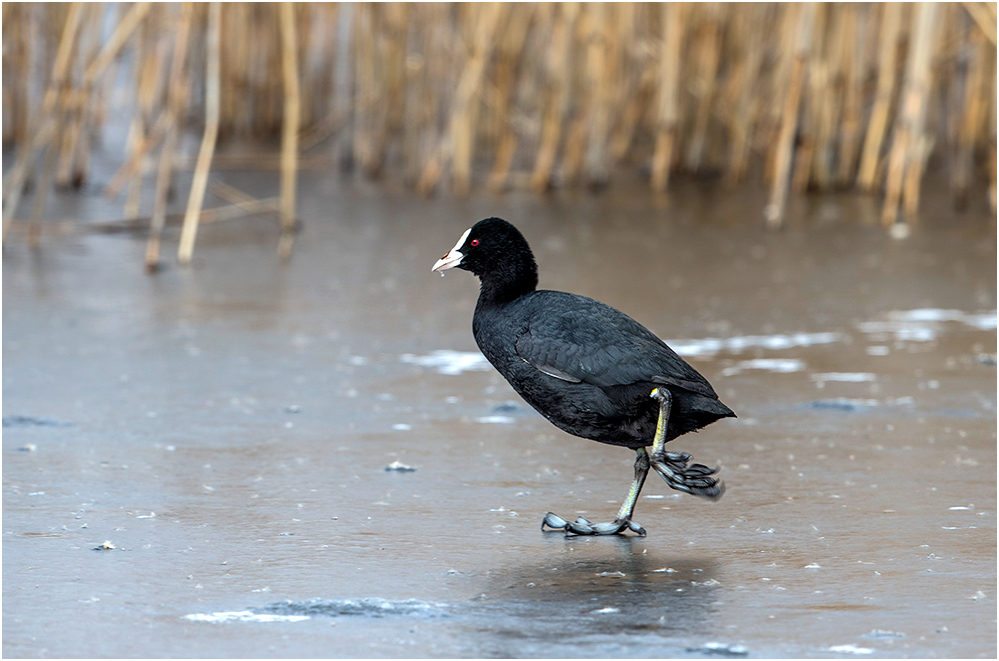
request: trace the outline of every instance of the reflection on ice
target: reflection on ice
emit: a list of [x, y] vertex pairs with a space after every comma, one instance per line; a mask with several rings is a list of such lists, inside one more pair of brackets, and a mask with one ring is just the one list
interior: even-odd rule
[[828, 651], [837, 653], [848, 654], [872, 654], [874, 650], [867, 648], [860, 647], [850, 644], [844, 645], [836, 645], [828, 647]]
[[750, 348], [760, 348], [778, 350], [832, 343], [843, 340], [843, 334], [835, 332], [821, 332], [750, 336], [740, 336], [728, 338], [715, 338], [672, 340], [666, 341], [680, 356], [708, 356], [716, 354], [722, 351], [737, 353]]
[[260, 622], [294, 622], [311, 619], [306, 615], [281, 615], [262, 613], [255, 613], [248, 610], [244, 611], [217, 612], [206, 614], [190, 614], [183, 617], [189, 621], [218, 623], [233, 621]]
[[709, 642], [700, 647], [688, 647], [686, 651], [692, 653], [696, 653], [719, 656], [728, 656], [737, 657], [748, 656], [749, 652], [745, 646], [738, 644], [730, 644], [718, 642]]
[[742, 361], [733, 366], [726, 368], [723, 372], [723, 376], [731, 376], [748, 369], [762, 370], [780, 373], [790, 373], [800, 371], [805, 368], [805, 363], [797, 359], [754, 359], [752, 360]]
[[416, 599], [398, 600], [391, 600], [370, 597], [357, 599], [323, 599], [317, 598], [304, 601], [284, 601], [271, 603], [257, 610], [262, 613], [286, 616], [323, 616], [327, 617], [348, 616], [363, 616], [380, 617], [398, 615], [426, 617], [438, 617], [447, 615], [443, 604], [435, 604]]
[[239, 611], [227, 611], [203, 614], [190, 614], [183, 617], [189, 621], [217, 623], [235, 621], [268, 623], [273, 622], [296, 622], [309, 619], [314, 616], [329, 617], [355, 615], [379, 617], [394, 615], [404, 615], [428, 617], [436, 617], [447, 615], [442, 606], [415, 599], [394, 601], [378, 598], [365, 598], [353, 600], [325, 600], [317, 598], [305, 601], [285, 601], [268, 604], [258, 609]]
[[902, 322], [939, 322], [950, 321], [964, 323], [982, 330], [997, 329], [997, 311], [985, 312], [967, 313], [957, 310], [948, 310], [932, 308], [923, 308], [906, 311], [895, 311], [887, 313], [890, 320]]
[[923, 308], [904, 311], [892, 311], [886, 314], [887, 320], [863, 322], [858, 324], [858, 329], [865, 333], [878, 334], [893, 334], [897, 341], [926, 342], [934, 340], [940, 333], [944, 322], [961, 323], [980, 330], [992, 330], [997, 328], [997, 311], [968, 313], [958, 310], [949, 310], [933, 308]]
[[827, 381], [848, 382], [868, 382], [876, 380], [876, 374], [865, 372], [831, 372], [829, 373], [817, 373], [810, 376], [813, 381], [823, 382]]
[[492, 367], [480, 352], [465, 352], [450, 350], [435, 350], [428, 355], [418, 356], [411, 354], [404, 354], [399, 358], [402, 362], [415, 364], [436, 369], [440, 374], [457, 375], [467, 371], [487, 371]]

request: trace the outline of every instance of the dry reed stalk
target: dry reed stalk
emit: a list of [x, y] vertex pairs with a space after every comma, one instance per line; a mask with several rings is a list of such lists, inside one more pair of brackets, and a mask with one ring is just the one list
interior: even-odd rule
[[[60, 143], [58, 129], [62, 124], [58, 116], [62, 110], [57, 105], [64, 86], [83, 11], [83, 4], [78, 2], [70, 4], [53, 65], [52, 76], [44, 98], [40, 114], [39, 127], [28, 143], [20, 146], [15, 164], [4, 187], [3, 229], [2, 234], [4, 239], [18, 206], [26, 177], [37, 149], [48, 146], [43, 169], [43, 181], [47, 173], [55, 167], [54, 156], [55, 146]], [[39, 186], [36, 191], [28, 237], [29, 244], [37, 245], [39, 233], [38, 223], [43, 212], [51, 180], [46, 187]]]
[[61, 122], [63, 126], [61, 132], [61, 139], [59, 143], [50, 146], [57, 152], [54, 181], [57, 188], [64, 188], [69, 186], [72, 170], [73, 158], [80, 135], [82, 116], [82, 108], [74, 107], [63, 110]]
[[840, 140], [838, 156], [838, 169], [835, 177], [837, 186], [845, 188], [853, 177], [861, 134], [863, 89], [865, 69], [864, 49], [868, 15], [867, 7], [862, 8], [852, 4], [844, 5], [844, 38], [841, 45], [842, 70], [844, 78], [843, 112], [841, 117]]
[[935, 142], [932, 137], [924, 133], [919, 136], [910, 154], [910, 161], [907, 165], [903, 185], [902, 208], [907, 219], [914, 219], [918, 211], [921, 179], [929, 156], [932, 152]]
[[696, 39], [696, 74], [694, 82], [696, 109], [692, 131], [686, 154], [687, 166], [695, 174], [701, 167], [707, 141], [708, 125], [711, 116], [718, 76], [718, 68], [720, 57], [721, 10], [717, 3], [707, 2], [701, 5], [704, 13]]
[[[79, 225], [87, 225], [86, 221], [70, 220], [55, 220], [44, 223], [41, 233], [44, 235], [55, 235], [64, 236], [72, 234], [77, 230]], [[14, 219], [11, 221], [10, 232], [16, 234], [27, 233], [31, 221], [27, 219]]]
[[[279, 209], [279, 197], [270, 197], [216, 207], [208, 209], [202, 209], [199, 215], [199, 224], [209, 224], [241, 218], [252, 215], [277, 213]], [[148, 216], [141, 216], [137, 218], [85, 223], [85, 231], [101, 233], [111, 233], [134, 232], [148, 230], [151, 226], [152, 219]], [[187, 214], [182, 212], [167, 214], [165, 218], [165, 226], [171, 226], [182, 225]], [[26, 221], [13, 221], [19, 225]]]
[[383, 132], [383, 140], [390, 140], [400, 135], [402, 131], [405, 109], [405, 72], [407, 48], [407, 36], [410, 12], [410, 4], [403, 2], [386, 3], [385, 12], [385, 26], [386, 38], [382, 40], [384, 51], [384, 68], [386, 80], [386, 108]]
[[217, 180], [213, 180], [210, 185], [211, 192], [218, 197], [234, 205], [241, 205], [243, 206], [252, 205], [258, 201], [258, 199], [224, 182]]
[[[340, 116], [334, 111], [330, 111], [323, 119], [310, 125], [301, 131], [299, 137], [299, 153], [307, 151], [326, 140], [339, 131], [344, 126], [344, 118]], [[300, 123], [304, 126], [304, 121]]]
[[501, 139], [496, 151], [496, 155], [493, 168], [490, 174], [488, 185], [489, 190], [495, 193], [501, 192], [506, 186], [511, 166], [518, 142], [518, 137], [516, 131], [510, 127]]
[[126, 184], [133, 184], [136, 178], [141, 176], [147, 158], [160, 144], [167, 132], [169, 125], [167, 113], [161, 113], [156, 122], [149, 132], [139, 137], [141, 123], [139, 105], [136, 98], [136, 115], [133, 119], [136, 132], [134, 143], [126, 148], [126, 159], [112, 177], [103, 192], [104, 196], [109, 199], [114, 199], [119, 195]]
[[283, 258], [289, 257], [293, 246], [295, 221], [298, 142], [298, 136], [301, 107], [299, 77], [298, 79], [297, 33], [294, 21], [294, 5], [290, 3], [280, 3], [280, 15], [283, 73], [285, 88], [284, 128], [281, 148], [280, 217], [282, 229], [278, 252], [279, 256]]
[[643, 114], [647, 112], [651, 97], [650, 86], [637, 82], [631, 93], [623, 96], [626, 100], [621, 112], [620, 121], [611, 139], [609, 150], [610, 156], [616, 163], [629, 158], [634, 142], [636, 131], [642, 118]]
[[346, 164], [353, 153], [352, 139], [354, 118], [353, 113], [354, 105], [352, 101], [354, 72], [356, 68], [352, 60], [355, 52], [353, 30], [341, 28], [344, 26], [353, 26], [355, 22], [355, 4], [351, 3], [338, 4], [337, 21], [333, 28], [337, 33], [335, 67], [333, 72], [331, 109], [341, 125], [341, 130], [337, 131], [330, 147], [330, 154], [332, 158]]
[[136, 158], [145, 140], [145, 129], [143, 122], [141, 95], [143, 87], [143, 78], [150, 60], [149, 53], [150, 48], [149, 21], [145, 21], [137, 36], [137, 44], [132, 62], [134, 82], [131, 88], [131, 101], [132, 115], [126, 141], [126, 152], [128, 160], [136, 162], [136, 168], [131, 170], [127, 181], [128, 186], [124, 208], [125, 219], [138, 217], [140, 188], [142, 176], [141, 171], [145, 164], [145, 158]]
[[[280, 171], [281, 165], [280, 154], [268, 153], [225, 154], [214, 154], [211, 163], [211, 170], [252, 171]], [[328, 169], [334, 166], [335, 162], [329, 154], [299, 155], [297, 160], [299, 170], [319, 170]], [[179, 170], [193, 170], [197, 168], [198, 155], [180, 158], [175, 167]]]
[[770, 201], [765, 210], [767, 225], [772, 228], [778, 228], [782, 225], [789, 183], [788, 178], [791, 172], [791, 161], [794, 138], [798, 122], [801, 94], [805, 81], [814, 15], [814, 7], [810, 2], [793, 10], [797, 15], [796, 44], [782, 116], [780, 132], [777, 145], [775, 174], [771, 192]]
[[[489, 177], [488, 188], [495, 193], [504, 189], [519, 141], [518, 132], [512, 120], [512, 116], [516, 101], [522, 100], [516, 81], [516, 68], [524, 59], [523, 54], [537, 11], [536, 5], [530, 4], [512, 6], [507, 29], [503, 31], [497, 70], [497, 122], [496, 135], [498, 140], [493, 167]], [[526, 73], [524, 79], [529, 79], [532, 74]]]
[[[917, 174], [908, 178], [912, 191], [908, 194], [912, 200], [918, 200], [918, 186], [924, 158], [925, 140], [923, 133], [927, 102], [930, 91], [930, 67], [936, 34], [939, 6], [934, 3], [925, 2], [917, 4], [915, 22], [905, 76], [900, 111], [895, 124], [895, 135], [890, 152], [884, 204], [882, 212], [882, 222], [886, 227], [896, 222], [907, 167], [919, 168]], [[911, 201], [907, 206], [913, 211], [916, 203]]]
[[250, 215], [279, 211], [280, 205], [280, 197], [271, 197], [251, 200], [215, 208], [202, 210], [200, 214], [200, 222], [206, 224], [234, 219]]
[[565, 135], [561, 159], [556, 169], [560, 186], [571, 187], [575, 185], [582, 170], [592, 112], [595, 100], [589, 90], [586, 78], [586, 51], [591, 32], [595, 30], [591, 9], [593, 3], [581, 3], [579, 18], [573, 38], [573, 55], [570, 67], [570, 95], [568, 119], [570, 120]]
[[636, 126], [648, 103], [647, 85], [643, 85], [643, 71], [646, 67], [642, 56], [648, 57], [650, 49], [643, 41], [639, 24], [639, 8], [633, 3], [616, 3], [610, 6], [617, 16], [614, 30], [612, 65], [610, 72], [613, 87], [611, 132], [608, 138], [608, 149], [609, 167], [613, 167], [627, 156], [632, 144]]
[[[650, 152], [644, 141], [636, 146], [636, 138], [648, 131], [655, 133], [654, 120], [649, 118], [653, 111], [658, 83], [658, 71], [655, 63], [658, 37], [662, 30], [654, 32], [652, 26], [653, 5], [637, 5], [629, 4], [618, 8], [622, 15], [619, 25], [618, 44], [621, 51], [621, 70], [616, 101], [619, 118], [610, 141], [610, 157], [615, 162], [629, 161], [646, 156], [645, 152], [639, 156], [635, 151]], [[660, 14], [656, 6], [655, 15]]]
[[147, 2], [137, 2], [127, 11], [98, 55], [96, 59], [92, 61], [85, 71], [82, 98], [87, 98], [97, 80], [116, 57], [123, 46], [150, 10], [151, 4]]
[[568, 187], [574, 185], [582, 168], [588, 130], [588, 108], [584, 107], [573, 119], [567, 132], [561, 165], [561, 184]]
[[764, 184], [772, 188], [775, 181], [781, 147], [779, 136], [783, 125], [782, 121], [800, 38], [800, 3], [785, 3], [777, 6], [776, 33], [780, 36], [777, 51], [778, 58], [776, 65], [769, 75], [766, 86], [768, 102], [765, 109], [763, 123], [767, 127], [763, 144], [767, 150], [764, 166]]
[[[931, 94], [940, 100], [940, 104], [932, 104], [928, 110], [933, 111], [939, 108], [944, 111], [934, 118], [929, 116], [941, 129], [941, 140], [951, 148], [947, 150], [952, 156], [956, 151], [951, 147], [958, 144], [961, 119], [961, 113], [952, 110], [960, 108], [963, 92], [967, 82], [967, 74], [970, 58], [967, 46], [967, 14], [957, 3], [949, 3], [945, 8], [940, 18], [941, 25], [938, 35], [938, 42], [934, 57], [940, 75], [934, 75], [934, 86]], [[954, 80], [955, 84], [947, 85], [945, 79]], [[941, 83], [938, 87], [935, 82]]]
[[553, 23], [551, 43], [547, 53], [547, 61], [544, 110], [541, 139], [531, 179], [531, 188], [537, 191], [544, 191], [550, 186], [552, 171], [561, 137], [563, 123], [567, 109], [569, 97], [568, 88], [571, 76], [571, 63], [569, 56], [577, 19], [579, 15], [579, 4], [574, 2], [568, 2], [557, 5], [558, 11]]
[[[593, 95], [588, 93], [585, 78], [585, 69], [581, 70], [579, 66], [570, 67], [570, 74], [572, 82], [572, 90], [577, 96], [571, 122], [567, 131], [559, 172], [561, 176], [561, 185], [569, 187], [574, 186], [582, 169], [590, 119], [594, 103]], [[572, 42], [580, 56], [573, 58], [573, 63], [585, 64], [585, 49], [588, 37], [596, 28], [592, 15], [592, 3], [582, 3], [576, 31]]]
[[903, 4], [889, 2], [882, 4], [882, 14], [880, 34], [880, 45], [877, 70], [878, 74], [876, 92], [865, 139], [856, 183], [862, 190], [871, 191], [874, 187], [877, 168], [885, 133], [889, 120], [889, 114], [893, 96], [896, 76], [896, 62], [899, 36], [901, 31]]
[[218, 131], [220, 106], [219, 105], [220, 81], [219, 61], [220, 51], [220, 25], [221, 3], [211, 2], [208, 10], [205, 105], [206, 125], [200, 149], [181, 235], [178, 253], [178, 261], [182, 264], [189, 264], [191, 260], [210, 167]]
[[988, 122], [988, 151], [986, 157], [986, 162], [989, 191], [988, 195], [991, 212], [996, 216], [997, 208], [997, 106], [999, 102], [997, 98], [997, 70], [995, 45], [993, 43], [992, 58], [993, 66], [991, 80], [991, 89], [988, 96], [990, 108], [990, 118]]
[[683, 39], [683, 27], [685, 19], [685, 6], [677, 3], [668, 3], [663, 5], [660, 68], [660, 97], [655, 149], [652, 161], [651, 187], [655, 191], [664, 191], [667, 186], [678, 132], [679, 112], [681, 46]]
[[400, 76], [393, 75], [389, 58], [395, 53], [405, 53], [392, 43], [391, 33], [393, 26], [396, 5], [389, 3], [367, 5], [367, 13], [371, 34], [356, 42], [366, 46], [363, 57], [357, 60], [365, 65], [364, 71], [358, 70], [358, 95], [365, 100], [363, 109], [357, 116], [358, 126], [362, 129], [355, 144], [358, 163], [365, 174], [373, 179], [382, 175], [390, 136], [390, 116], [394, 114], [391, 107], [395, 99], [393, 95], [398, 94]]
[[[71, 118], [64, 142], [56, 177], [56, 186], [80, 188], [86, 177], [89, 161], [91, 125], [93, 118], [92, 105], [84, 100], [82, 103], [73, 103], [69, 113]], [[79, 56], [76, 65], [81, 68], [84, 63], [95, 59], [100, 47], [100, 31], [104, 13], [103, 5], [95, 3], [88, 5], [78, 45]]]
[[[301, 120], [302, 128], [299, 139], [299, 153], [313, 147], [339, 132], [345, 124], [345, 118], [335, 105], [335, 76], [339, 63], [340, 38], [338, 32], [338, 23], [340, 16], [340, 5], [336, 3], [323, 3], [312, 7], [321, 14], [322, 19], [310, 22], [310, 17], [304, 12], [299, 12], [300, 26], [299, 33], [308, 35], [308, 39], [300, 47], [300, 58], [306, 65], [311, 62], [313, 66], [306, 73], [299, 76], [301, 83], [308, 81], [312, 84], [300, 85], [312, 95], [309, 117]], [[321, 56], [316, 58], [311, 44], [319, 44]]]
[[823, 116], [829, 110], [827, 97], [828, 87], [828, 68], [825, 58], [826, 29], [828, 14], [836, 8], [831, 5], [820, 4], [815, 7], [815, 15], [812, 27], [812, 39], [807, 67], [808, 75], [801, 102], [801, 108], [796, 138], [798, 145], [792, 160], [791, 192], [795, 194], [803, 194], [812, 180], [813, 170], [817, 169], [815, 164]]
[[495, 45], [493, 38], [508, 9], [506, 4], [490, 2], [481, 7], [476, 21], [470, 54], [464, 65], [456, 90], [449, 127], [430, 161], [425, 168], [417, 185], [417, 191], [426, 196], [433, 190], [444, 167], [453, 159], [454, 192], [459, 195], [467, 194], [470, 186], [470, 168], [474, 136], [473, 103], [483, 84], [485, 69]]
[[420, 46], [426, 47], [425, 36], [421, 43], [418, 25], [422, 23], [425, 10], [419, 6], [415, 6], [411, 15], [414, 26], [414, 38], [408, 41], [409, 49], [406, 54], [405, 72], [406, 76], [404, 85], [406, 94], [404, 101], [406, 111], [403, 117], [402, 135], [403, 167], [403, 178], [406, 186], [414, 186], [419, 176], [419, 169], [422, 164], [420, 154], [421, 138], [426, 132], [426, 125], [428, 121], [428, 107], [424, 102], [427, 95], [427, 76], [426, 55], [420, 53]]
[[[155, 144], [160, 141], [165, 133], [165, 121], [156, 121], [160, 128], [158, 135], [154, 141], [150, 131], [156, 102], [161, 96], [161, 87], [168, 75], [165, 71], [167, 41], [161, 38], [160, 18], [165, 10], [165, 5], [156, 4], [142, 27], [141, 37], [142, 49], [146, 54], [140, 58], [139, 76], [137, 82], [137, 97], [134, 109], [136, 120], [136, 141], [134, 147], [135, 154], [134, 159], [135, 167], [132, 171], [125, 207], [125, 217], [138, 216], [141, 199], [142, 180], [147, 166], [147, 156]], [[166, 112], [159, 112], [160, 118], [164, 118]]]
[[968, 54], [970, 61], [965, 79], [965, 92], [953, 172], [952, 184], [955, 197], [955, 204], [960, 208], [967, 206], [967, 194], [971, 181], [971, 173], [973, 164], [975, 140], [986, 111], [985, 103], [988, 90], [988, 73], [987, 58], [994, 57], [987, 42], [987, 36], [979, 30], [971, 29], [969, 35]]
[[52, 187], [54, 180], [54, 175], [59, 153], [58, 145], [60, 146], [64, 123], [57, 118], [54, 138], [46, 148], [40, 178], [37, 185], [38, 186], [33, 202], [27, 241], [30, 248], [38, 248], [41, 230], [41, 219], [46, 205], [48, 194]]
[[13, 142], [18, 145], [25, 145], [30, 137], [29, 126], [30, 106], [29, 80], [28, 69], [31, 58], [31, 41], [26, 28], [32, 24], [31, 15], [32, 5], [25, 3], [4, 3], [2, 7], [5, 30], [4, 42], [10, 49], [4, 56], [5, 72], [5, 79], [14, 82], [8, 87], [4, 87], [4, 97], [8, 102], [4, 107], [4, 118], [10, 121], [10, 125], [4, 124], [3, 143]]
[[992, 2], [961, 2], [963, 6], [994, 47], [997, 42], [997, 24], [996, 3]]
[[[814, 128], [814, 146], [811, 173], [811, 177], [820, 191], [828, 190], [832, 184], [834, 145], [843, 99], [843, 84], [840, 55], [846, 41], [844, 16], [848, 5], [828, 5], [829, 35], [821, 43], [816, 39], [816, 51], [821, 53], [810, 70], [810, 85], [816, 102], [814, 116], [817, 122]], [[820, 20], [815, 33], [821, 34], [824, 21]]]
[[728, 171], [726, 177], [728, 184], [733, 185], [742, 180], [745, 175], [748, 165], [754, 116], [753, 110], [753, 100], [759, 93], [757, 86], [763, 55], [763, 40], [758, 37], [763, 33], [765, 7], [754, 3], [747, 3], [732, 7], [732, 11], [737, 13], [732, 25], [735, 29], [744, 31], [745, 56], [737, 59], [738, 73], [734, 76], [738, 81], [739, 95], [731, 122], [732, 140]]
[[166, 116], [166, 135], [159, 159], [153, 208], [145, 258], [145, 266], [148, 272], [158, 269], [161, 238], [165, 224], [167, 199], [177, 142], [179, 137], [179, 117], [182, 105], [186, 95], [184, 90], [185, 80], [184, 67], [193, 13], [193, 4], [185, 1], [180, 9], [169, 76]]
[[354, 8], [354, 52], [355, 70], [353, 159], [364, 172], [371, 176], [377, 176], [381, 167], [380, 158], [376, 155], [375, 144], [376, 140], [374, 126], [380, 123], [377, 116], [384, 110], [384, 104], [379, 100], [380, 84], [376, 62], [377, 16], [378, 6], [372, 3], [358, 3]]
[[[31, 139], [22, 145], [17, 156], [17, 161], [8, 176], [8, 181], [4, 184], [5, 201], [3, 213], [5, 238], [7, 225], [16, 211], [30, 163], [39, 149], [48, 145], [56, 131], [57, 115], [56, 103], [68, 65], [73, 40], [60, 39], [60, 48], [56, 54], [53, 71], [60, 75], [54, 75], [49, 89], [52, 93], [47, 92], [41, 108], [38, 126]], [[81, 89], [65, 103], [81, 102], [89, 97], [95, 83], [151, 8], [148, 3], [136, 3], [127, 11], [98, 55], [86, 68]], [[74, 14], [72, 3], [67, 18], [72, 18], [77, 23], [70, 32], [74, 36], [79, 24], [80, 11]], [[37, 194], [43, 197], [48, 194], [48, 189], [39, 188]], [[61, 71], [55, 72], [55, 65], [59, 65]]]
[[65, 100], [70, 61], [78, 35], [83, 15], [83, 3], [75, 2], [70, 4], [55, 60], [52, 77], [52, 83], [47, 90], [42, 109], [43, 116], [55, 122], [54, 135], [46, 146], [41, 175], [35, 194], [27, 240], [28, 245], [33, 248], [37, 248], [40, 237], [40, 223], [53, 182], [64, 130], [64, 117], [67, 111]]
[[609, 175], [607, 150], [613, 100], [614, 56], [618, 50], [611, 9], [607, 3], [597, 2], [587, 5], [590, 16], [590, 28], [587, 42], [586, 63], [588, 90], [591, 111], [588, 126], [585, 166], [588, 186], [592, 189], [600, 189], [607, 186]]
[[481, 6], [475, 29], [472, 51], [457, 88], [449, 136], [446, 140], [450, 145], [453, 162], [453, 185], [455, 194], [461, 196], [469, 194], [471, 180], [471, 165], [475, 143], [475, 119], [480, 105], [476, 102], [485, 81], [485, 70], [495, 46], [494, 36], [500, 29], [507, 16], [509, 6], [504, 3], [490, 3]]

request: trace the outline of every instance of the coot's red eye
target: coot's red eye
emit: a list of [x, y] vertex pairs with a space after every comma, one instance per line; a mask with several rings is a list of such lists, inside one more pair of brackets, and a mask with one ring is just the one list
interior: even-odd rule
[[470, 243], [473, 247], [478, 245], [479, 244], [479, 240], [477, 239], [472, 239]]

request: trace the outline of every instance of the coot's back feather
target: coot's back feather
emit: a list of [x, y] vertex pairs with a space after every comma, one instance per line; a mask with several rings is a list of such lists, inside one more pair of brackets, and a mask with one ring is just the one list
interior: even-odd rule
[[661, 340], [633, 319], [606, 304], [583, 296], [562, 292], [541, 290], [523, 297], [517, 302], [524, 307], [521, 313], [528, 324], [515, 340], [516, 353], [543, 371], [542, 366], [553, 367], [579, 381], [598, 386], [628, 385], [642, 381], [674, 386], [712, 398], [718, 397], [708, 382]]

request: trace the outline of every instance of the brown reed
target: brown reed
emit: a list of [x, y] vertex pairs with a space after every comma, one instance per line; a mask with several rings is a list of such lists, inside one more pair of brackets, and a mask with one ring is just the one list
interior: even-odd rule
[[[147, 169], [156, 171], [146, 263], [155, 269], [167, 216], [166, 195], [173, 172], [192, 158], [178, 152], [185, 124], [203, 131], [177, 259], [190, 261], [211, 168], [247, 167], [280, 171], [280, 254], [289, 254], [295, 222], [296, 173], [300, 170], [354, 165], [369, 178], [399, 178], [423, 195], [442, 189], [461, 196], [481, 186], [496, 191], [525, 186], [538, 191], [580, 183], [598, 190], [614, 180], [647, 175], [652, 191], [666, 190], [677, 175], [722, 175], [730, 185], [744, 180], [768, 186], [771, 195], [764, 216], [772, 227], [782, 224], [790, 194], [847, 187], [883, 195], [884, 222], [917, 215], [927, 162], [936, 153], [950, 174], [956, 204], [976, 204], [985, 184], [988, 204], [995, 211], [996, 3], [919, 4], [509, 3], [408, 4], [394, 3], [260, 5], [251, 3], [114, 5], [3, 3], [3, 140], [16, 148], [16, 161], [4, 180], [4, 238], [27, 183], [35, 186], [27, 240], [37, 243], [50, 188], [80, 184], [89, 174], [89, 155], [108, 114], [114, 67], [130, 69], [129, 137], [121, 166], [106, 188], [110, 196], [126, 193], [125, 218], [138, 218]], [[270, 141], [280, 136], [280, 153], [214, 153], [233, 141]], [[110, 11], [115, 23], [108, 39], [102, 33]], [[270, 208], [244, 199], [245, 208]]]

